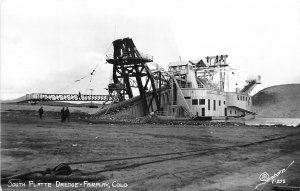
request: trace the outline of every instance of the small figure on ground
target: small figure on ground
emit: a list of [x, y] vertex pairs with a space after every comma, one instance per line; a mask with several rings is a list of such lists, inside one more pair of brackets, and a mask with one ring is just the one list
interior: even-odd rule
[[69, 123], [70, 121], [70, 112], [68, 108], [69, 107], [66, 107], [65, 114], [65, 118], [66, 118]]
[[82, 100], [81, 96], [81, 92], [79, 90], [78, 96], [78, 100]]
[[40, 120], [44, 119], [43, 118], [43, 114], [44, 110], [43, 112], [43, 107], [42, 105], [38, 111]]
[[61, 122], [65, 122], [65, 109], [64, 106], [61, 110]]

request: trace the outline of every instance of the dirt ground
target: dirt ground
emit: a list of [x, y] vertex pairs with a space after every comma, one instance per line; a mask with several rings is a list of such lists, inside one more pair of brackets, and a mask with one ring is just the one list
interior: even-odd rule
[[[37, 187], [31, 186], [26, 182], [26, 187], [5, 184], [1, 185], [3, 190], [187, 190], [205, 190], [209, 191], [224, 190], [236, 191], [241, 190], [253, 190], [260, 183], [259, 176], [266, 171], [271, 176], [278, 174], [275, 182], [268, 182], [260, 186], [255, 190], [272, 190], [273, 186], [300, 186], [300, 127], [254, 127], [242, 125], [176, 125], [154, 124], [111, 124], [84, 120], [78, 115], [71, 115], [71, 122], [67, 123], [60, 122], [58, 110], [46, 111], [43, 121], [39, 121], [36, 110], [28, 110], [13, 108], [6, 106], [1, 109], [1, 171], [2, 177], [27, 172], [52, 168], [61, 163], [119, 158], [186, 151], [243, 144], [280, 136], [293, 135], [285, 138], [244, 147], [235, 148], [178, 158], [184, 155], [175, 155], [178, 159], [163, 160], [172, 156], [161, 156], [157, 158], [150, 158], [120, 161], [97, 164], [87, 164], [69, 165], [73, 169], [77, 169], [87, 175], [95, 175], [104, 177], [103, 183], [107, 183], [111, 187], [79, 186], [78, 188], [58, 186], [53, 183], [51, 189], [45, 186]], [[115, 170], [111, 169], [130, 165], [130, 168]], [[117, 181], [122, 187], [115, 187]], [[288, 166], [285, 172], [280, 171]], [[277, 180], [285, 180], [281, 184]], [[158, 162], [150, 162], [156, 160], [162, 160]]]

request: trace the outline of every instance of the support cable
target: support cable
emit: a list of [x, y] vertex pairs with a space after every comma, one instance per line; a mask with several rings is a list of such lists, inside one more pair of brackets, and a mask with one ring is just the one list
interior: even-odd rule
[[82, 81], [83, 80], [89, 76], [91, 76], [90, 80], [89, 82], [91, 83], [93, 75], [99, 65], [99, 62], [94, 69], [93, 68], [92, 72], [76, 80], [70, 84], [59, 90], [54, 93], [62, 92], [64, 91], [78, 82]]

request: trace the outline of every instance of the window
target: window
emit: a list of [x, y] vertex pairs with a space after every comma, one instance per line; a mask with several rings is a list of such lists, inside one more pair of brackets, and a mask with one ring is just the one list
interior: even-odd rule
[[213, 100], [213, 110], [216, 110], [216, 100]]
[[221, 106], [221, 100], [219, 100], [219, 106]]
[[239, 95], [237, 95], [237, 100], [239, 100]]
[[208, 99], [208, 110], [210, 110], [210, 99]]
[[235, 115], [237, 113], [235, 110]]
[[230, 114], [232, 114], [232, 110], [230, 110]]
[[184, 88], [191, 88], [192, 87], [192, 83], [188, 82], [187, 84], [186, 82], [186, 87]]
[[226, 101], [224, 101], [224, 106], [226, 103]]
[[200, 99], [199, 102], [200, 100], [200, 105], [205, 105], [205, 99]]
[[192, 99], [192, 105], [198, 105], [198, 99]]
[[186, 99], [191, 99], [191, 97], [183, 97]]

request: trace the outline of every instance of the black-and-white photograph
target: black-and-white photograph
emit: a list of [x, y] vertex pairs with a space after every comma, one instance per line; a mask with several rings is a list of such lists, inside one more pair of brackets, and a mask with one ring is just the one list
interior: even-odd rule
[[1, 191], [56, 191], [82, 191], [254, 191], [300, 191], [300, 0], [104, 0], [0, 0], [1, 87]]

